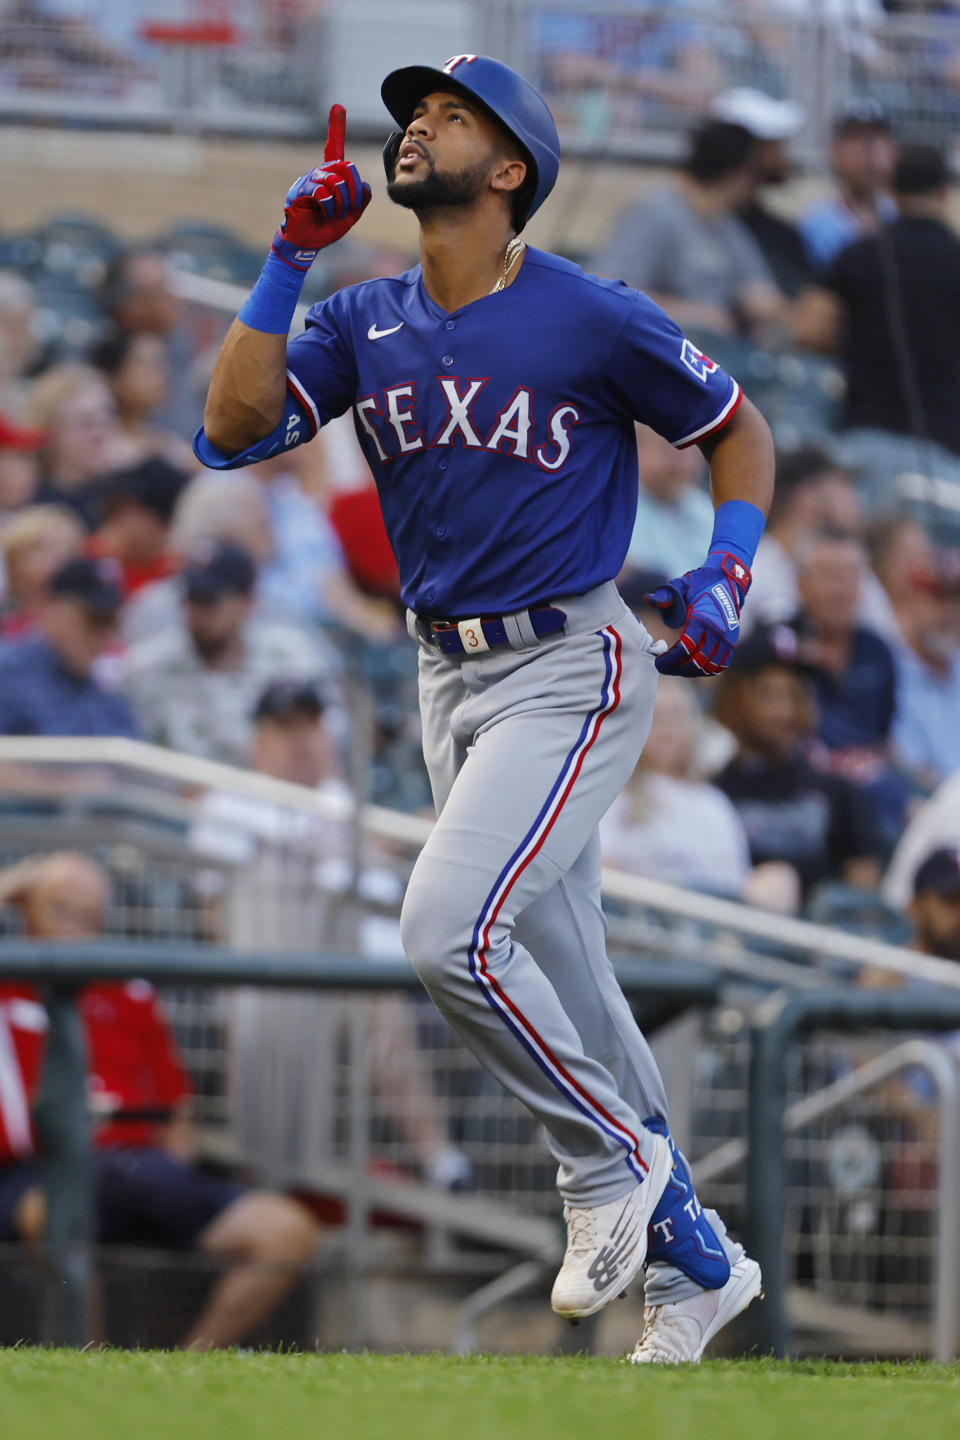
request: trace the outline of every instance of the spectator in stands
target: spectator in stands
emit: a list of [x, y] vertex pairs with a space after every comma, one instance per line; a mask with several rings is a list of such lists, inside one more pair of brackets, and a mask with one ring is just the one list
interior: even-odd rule
[[924, 526], [912, 516], [902, 511], [882, 511], [872, 517], [866, 527], [865, 538], [873, 583], [865, 604], [861, 605], [861, 622], [887, 638], [894, 650], [903, 643], [903, 628], [900, 617], [910, 611], [915, 602], [917, 583], [935, 570], [936, 558], [934, 546]]
[[695, 565], [704, 545], [709, 546], [715, 512], [705, 483], [706, 466], [696, 445], [679, 451], [648, 427], [638, 425], [636, 429], [639, 472], [638, 508], [627, 556], [626, 565], [635, 570], [657, 570], [671, 575], [681, 574]]
[[294, 451], [294, 457], [317, 449], [322, 475], [321, 490], [326, 499], [329, 521], [339, 540], [349, 572], [356, 585], [364, 594], [389, 601], [402, 611], [398, 568], [383, 522], [377, 489], [356, 436], [351, 415], [336, 418], [323, 427], [313, 443]]
[[114, 472], [104, 478], [102, 489], [102, 523], [87, 543], [87, 554], [112, 557], [119, 564], [125, 600], [145, 587], [174, 574], [179, 566], [170, 546], [172, 518], [178, 500], [188, 481], [186, 473], [159, 456], [152, 456], [129, 468]]
[[188, 558], [180, 575], [182, 622], [164, 632], [134, 645], [126, 657], [124, 687], [150, 740], [184, 752], [239, 765], [247, 764], [252, 740], [252, 716], [256, 699], [271, 680], [294, 676], [329, 678], [329, 664], [317, 643], [302, 629], [257, 618], [252, 614], [257, 571], [255, 561], [243, 549], [226, 542], [209, 542]]
[[620, 278], [662, 305], [681, 327], [697, 336], [741, 334], [759, 338], [785, 316], [785, 301], [754, 239], [735, 214], [754, 191], [757, 171], [757, 142], [740, 126], [709, 120], [694, 132], [687, 161], [678, 178], [618, 215], [606, 244], [591, 266], [598, 274]]
[[795, 908], [819, 880], [839, 880], [864, 889], [874, 889], [879, 877], [878, 848], [872, 811], [862, 794], [846, 779], [819, 771], [805, 758], [804, 749], [813, 731], [815, 712], [810, 674], [801, 657], [795, 632], [783, 625], [755, 632], [738, 645], [732, 667], [718, 681], [714, 716], [733, 734], [737, 747], [734, 757], [715, 779], [716, 785], [731, 799], [744, 825], [754, 867], [776, 862], [781, 869], [769, 872], [773, 894], [767, 901], [775, 908]]
[[125, 698], [106, 689], [96, 676], [95, 666], [114, 641], [122, 595], [117, 567], [113, 561], [76, 557], [67, 561], [50, 578], [48, 595], [38, 609], [34, 633], [0, 647], [0, 735], [138, 736], [138, 725]]
[[931, 565], [914, 573], [912, 596], [897, 610], [897, 621], [904, 643], [895, 649], [897, 669], [897, 703], [892, 735], [895, 753], [923, 785], [931, 788], [960, 768], [960, 552], [934, 552]]
[[[171, 550], [180, 562], [204, 546], [220, 542], [239, 547], [253, 559], [257, 567], [258, 589], [255, 599], [258, 616], [275, 620], [290, 619], [260, 602], [259, 578], [274, 553], [268, 513], [262, 488], [247, 471], [228, 476], [207, 472], [195, 475], [180, 495], [174, 512], [169, 540]], [[130, 645], [182, 624], [182, 585], [174, 578], [159, 580], [140, 591], [124, 609], [123, 630], [126, 643]]]
[[933, 795], [913, 815], [897, 846], [883, 881], [882, 891], [884, 899], [897, 909], [906, 909], [914, 890], [914, 878], [925, 857], [935, 849], [960, 850], [960, 770], [943, 782]]
[[36, 628], [38, 617], [48, 597], [51, 578], [71, 557], [80, 553], [84, 538], [83, 528], [73, 512], [60, 505], [28, 506], [10, 519], [0, 532], [0, 551], [2, 555], [6, 584], [0, 616], [0, 635], [5, 641], [30, 633]]
[[776, 99], [760, 90], [747, 87], [739, 87], [724, 92], [712, 102], [710, 109], [713, 118], [742, 127], [758, 143], [752, 190], [736, 215], [752, 236], [764, 257], [781, 292], [791, 299], [812, 282], [814, 274], [805, 243], [797, 226], [767, 207], [763, 199], [764, 191], [783, 186], [790, 177], [792, 167], [785, 143], [801, 131], [807, 119], [803, 106], [793, 101]]
[[193, 469], [195, 465], [192, 450], [181, 436], [156, 424], [155, 417], [165, 406], [170, 388], [170, 364], [165, 343], [160, 335], [146, 331], [111, 329], [96, 342], [90, 352], [91, 363], [104, 377], [114, 400], [121, 429], [139, 459], [158, 456], [183, 469]]
[[911, 947], [921, 953], [960, 962], [960, 846], [935, 848], [921, 863], [913, 879], [913, 898], [908, 908], [914, 931]]
[[797, 558], [800, 607], [794, 623], [801, 637], [804, 657], [813, 669], [818, 718], [816, 736], [820, 765], [846, 777], [863, 791], [874, 810], [878, 841], [888, 854], [898, 838], [916, 788], [896, 764], [890, 736], [897, 702], [897, 670], [889, 640], [859, 622], [860, 599], [866, 569], [863, 545], [852, 537], [825, 532], [808, 537], [798, 548]]
[[868, 98], [853, 99], [834, 124], [830, 158], [830, 165], [838, 193], [832, 198], [815, 205], [801, 217], [800, 227], [813, 268], [824, 274], [842, 250], [856, 240], [874, 234], [895, 217], [896, 208], [889, 194], [896, 157], [889, 118], [877, 102]]
[[[249, 1191], [205, 1173], [196, 1160], [196, 1142], [190, 1123], [190, 1084], [154, 991], [146, 982], [89, 984], [80, 1000], [89, 1056], [89, 1096], [96, 1119], [96, 1220], [101, 1242], [190, 1250], [235, 1263], [220, 1279], [182, 1341], [184, 1348], [205, 1349], [237, 1344], [275, 1308], [316, 1252], [319, 1231], [307, 1209], [291, 1199], [262, 1191]], [[39, 1241], [45, 1229], [46, 1209], [41, 1170], [26, 1117], [41, 1077], [45, 1017], [31, 985], [5, 986], [0, 993], [0, 1025], [15, 1063], [6, 1065], [0, 1096], [7, 1152], [0, 1151], [0, 1240]], [[20, 906], [27, 935], [50, 941], [91, 940], [103, 934], [109, 890], [106, 872], [88, 856], [65, 852], [0, 871], [0, 900]]]
[[30, 423], [44, 431], [48, 440], [41, 454], [41, 482], [36, 497], [39, 501], [65, 504], [75, 511], [89, 530], [98, 524], [102, 476], [134, 459], [133, 451], [119, 429], [114, 402], [101, 376], [90, 366], [67, 364], [48, 369], [34, 384], [27, 409]]
[[41, 348], [37, 334], [35, 297], [32, 285], [13, 270], [2, 270], [0, 274], [0, 410], [18, 419], [23, 416], [29, 392], [29, 378], [40, 356]]
[[193, 377], [195, 347], [183, 319], [180, 303], [173, 289], [169, 263], [164, 255], [147, 247], [136, 247], [118, 254], [108, 264], [101, 288], [101, 304], [106, 318], [115, 329], [133, 334], [145, 334], [159, 337], [165, 346], [169, 367], [170, 385], [166, 401], [153, 414], [154, 423], [189, 440], [200, 423], [202, 406]]
[[629, 872], [737, 898], [742, 894], [751, 869], [746, 837], [741, 820], [727, 796], [695, 775], [695, 753], [700, 717], [691, 687], [676, 678], [665, 677], [659, 683], [652, 727], [634, 775], [601, 822], [600, 835], [604, 863]]
[[[258, 611], [265, 617], [297, 623], [341, 625], [379, 642], [397, 639], [397, 608], [366, 597], [354, 584], [346, 568], [340, 544], [319, 503], [301, 488], [298, 463], [292, 455], [288, 464], [283, 456], [237, 474], [202, 473], [193, 479], [178, 502], [171, 538], [172, 549], [182, 556], [206, 541], [225, 540], [247, 550], [258, 562], [256, 597]], [[157, 585], [140, 597], [124, 616], [124, 632], [130, 643], [175, 622], [179, 600], [172, 585]]]
[[38, 455], [46, 441], [42, 431], [24, 428], [14, 423], [7, 415], [0, 413], [0, 527], [7, 517], [31, 503], [35, 495], [39, 479]]
[[[942, 155], [926, 146], [903, 151], [896, 168], [895, 187], [900, 215], [888, 226], [842, 251], [820, 281], [799, 304], [795, 322], [800, 343], [842, 354], [847, 382], [843, 424], [863, 451], [864, 462], [878, 467], [871, 484], [879, 492], [891, 476], [882, 472], [883, 461], [929, 473], [941, 446], [952, 457], [960, 456], [960, 359], [955, 342], [954, 316], [960, 312], [960, 240], [948, 224], [949, 174]], [[889, 435], [911, 436], [926, 443], [922, 449], [891, 447]]]
[[[400, 878], [370, 843], [363, 843], [354, 880], [356, 801], [340, 772], [334, 740], [325, 723], [325, 694], [315, 682], [288, 678], [267, 685], [255, 707], [252, 769], [273, 779], [304, 787], [326, 803], [326, 815], [274, 801], [222, 791], [206, 795], [191, 833], [192, 848], [235, 871], [224, 896], [222, 923], [227, 941], [265, 950], [312, 950], [319, 944], [349, 946], [365, 958], [402, 957], [397, 915], [403, 891]], [[236, 997], [232, 1010], [238, 1118], [248, 1150], [270, 1168], [286, 1169], [300, 1157], [334, 1149], [336, 1062], [342, 1030], [347, 1018], [342, 996], [244, 991]], [[378, 995], [367, 1011], [370, 1077], [378, 1108], [410, 1148], [426, 1179], [445, 1188], [463, 1188], [470, 1180], [468, 1157], [450, 1143], [442, 1111], [419, 1053], [414, 1010], [402, 996]], [[281, 1134], [263, 1089], [266, 1074], [287, 1098]], [[365, 909], [354, 930], [348, 902], [354, 885]]]
[[812, 443], [777, 456], [775, 490], [764, 533], [754, 561], [750, 603], [744, 614], [749, 625], [785, 622], [794, 617], [799, 605], [795, 552], [804, 538], [825, 528], [839, 534], [859, 535], [863, 525], [862, 509], [852, 474], [835, 463], [824, 449]]
[[795, 623], [803, 642], [804, 658], [815, 670], [814, 685], [819, 717], [816, 735], [840, 765], [846, 756], [854, 766], [885, 759], [896, 699], [896, 678], [891, 648], [878, 634], [858, 624], [859, 597], [865, 566], [865, 552], [861, 541], [851, 536], [825, 530], [807, 537], [796, 549], [799, 608]]
[[299, 480], [300, 450], [269, 459], [247, 470], [261, 486], [261, 498], [266, 508], [271, 538], [271, 555], [259, 572], [258, 595], [274, 610], [306, 624], [336, 623], [372, 639], [388, 642], [399, 637], [398, 608], [381, 599], [369, 597], [356, 586], [346, 566], [339, 538], [316, 499], [305, 492]]

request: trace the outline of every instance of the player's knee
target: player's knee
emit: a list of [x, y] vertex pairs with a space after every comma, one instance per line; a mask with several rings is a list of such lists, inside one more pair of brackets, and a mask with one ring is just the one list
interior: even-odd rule
[[466, 964], [473, 924], [456, 882], [456, 872], [446, 869], [440, 874], [414, 872], [406, 893], [400, 919], [401, 938], [407, 957], [428, 990], [442, 989], [453, 974], [462, 971]]

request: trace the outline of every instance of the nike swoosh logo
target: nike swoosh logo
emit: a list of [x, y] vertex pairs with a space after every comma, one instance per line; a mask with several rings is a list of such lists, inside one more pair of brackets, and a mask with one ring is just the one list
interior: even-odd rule
[[371, 325], [367, 333], [368, 340], [377, 340], [385, 337], [397, 332], [403, 326], [405, 322], [400, 323], [388, 329], [378, 330], [376, 324]]

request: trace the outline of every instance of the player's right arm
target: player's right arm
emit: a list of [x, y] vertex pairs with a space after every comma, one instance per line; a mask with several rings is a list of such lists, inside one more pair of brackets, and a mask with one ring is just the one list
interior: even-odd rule
[[323, 164], [298, 179], [286, 195], [284, 222], [276, 234], [261, 276], [226, 336], [215, 365], [205, 405], [203, 429], [194, 447], [200, 459], [211, 464], [210, 446], [222, 456], [240, 456], [282, 426], [288, 402], [286, 354], [287, 338], [303, 283], [319, 250], [337, 241], [359, 220], [371, 197], [370, 187], [362, 181], [355, 167], [344, 159], [345, 110], [336, 104], [331, 109]]

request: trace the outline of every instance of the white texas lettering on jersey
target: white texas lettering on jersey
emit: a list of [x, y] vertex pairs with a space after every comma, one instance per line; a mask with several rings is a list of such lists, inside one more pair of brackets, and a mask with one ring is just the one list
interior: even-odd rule
[[416, 424], [415, 413], [409, 408], [401, 410], [398, 403], [403, 399], [409, 399], [412, 405], [416, 398], [416, 385], [411, 382], [400, 386], [392, 387], [385, 391], [387, 403], [387, 416], [398, 437], [401, 453], [407, 453], [422, 449], [424, 444], [422, 432], [410, 437], [406, 432], [406, 427]]
[[500, 412], [497, 423], [486, 444], [486, 448], [499, 452], [504, 442], [513, 441], [512, 454], [523, 459], [528, 459], [528, 440], [531, 427], [531, 393], [521, 386], [506, 409]]
[[[532, 392], [521, 385], [496, 415], [487, 438], [483, 439], [473, 409], [490, 377], [471, 378], [463, 382], [457, 377], [436, 377], [446, 410], [441, 426], [427, 448], [461, 445], [470, 449], [484, 449], [534, 463], [550, 473], [562, 469], [572, 450], [571, 432], [582, 417], [575, 405], [566, 402], [554, 408], [546, 423], [547, 436], [538, 446]], [[359, 427], [373, 445], [376, 458], [383, 463], [425, 448], [424, 432], [417, 415], [417, 389], [413, 380], [383, 390], [382, 399], [374, 394], [357, 401], [354, 407]]]
[[438, 446], [451, 444], [455, 433], [460, 432], [466, 445], [471, 448], [482, 448], [483, 443], [474, 429], [470, 417], [470, 408], [483, 387], [488, 382], [485, 378], [468, 380], [468, 388], [461, 397], [457, 387], [457, 381], [451, 378], [440, 378], [439, 383], [446, 399], [449, 411], [449, 418], [444, 428], [432, 444]]

